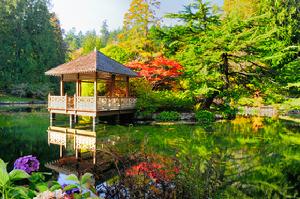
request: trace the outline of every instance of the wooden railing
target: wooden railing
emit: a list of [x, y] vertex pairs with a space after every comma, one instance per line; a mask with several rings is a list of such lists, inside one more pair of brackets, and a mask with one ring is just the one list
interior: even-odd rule
[[135, 109], [136, 102], [136, 98], [126, 98], [112, 97], [98, 96], [96, 100], [95, 97], [89, 97], [75, 96], [71, 97], [66, 95], [67, 96], [53, 96], [49, 95], [48, 100], [48, 109], [51, 110], [77, 111], [105, 111], [124, 110], [128, 110]]
[[68, 103], [67, 96], [53, 96], [49, 95], [48, 98], [48, 108], [55, 109], [57, 109], [66, 110], [67, 106], [67, 101]]

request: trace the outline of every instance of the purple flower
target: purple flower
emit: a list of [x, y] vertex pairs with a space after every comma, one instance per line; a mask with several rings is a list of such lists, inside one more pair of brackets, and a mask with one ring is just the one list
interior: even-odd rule
[[40, 163], [39, 162], [36, 157], [35, 157], [31, 155], [27, 155], [29, 156], [24, 156], [17, 159], [14, 164], [14, 169], [18, 169], [23, 170], [29, 174], [30, 174], [35, 171], [38, 171]]
[[[73, 189], [65, 191], [67, 195], [71, 195], [76, 193], [80, 193], [80, 190], [77, 188], [73, 188]], [[69, 185], [66, 184], [64, 184], [63, 183], [62, 188], [64, 188]]]

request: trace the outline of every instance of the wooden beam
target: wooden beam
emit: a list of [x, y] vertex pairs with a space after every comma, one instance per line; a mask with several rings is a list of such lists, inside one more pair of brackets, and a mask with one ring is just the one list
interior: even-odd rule
[[97, 72], [95, 73], [94, 86], [94, 94], [95, 106], [94, 110], [97, 111]]
[[81, 96], [82, 94], [82, 83], [80, 79], [78, 85], [79, 83], [78, 87], [79, 86], [78, 90], [78, 94], [80, 94], [77, 96]]
[[63, 75], [61, 75], [60, 84], [60, 96], [64, 96], [64, 86]]
[[126, 79], [126, 94], [125, 92], [126, 97], [129, 97], [129, 76], [127, 76]]
[[115, 88], [115, 82], [116, 76], [113, 74], [111, 77], [110, 92], [110, 97], [113, 97], [114, 92]]
[[77, 74], [76, 85], [76, 96], [80, 96], [79, 93], [79, 74]]

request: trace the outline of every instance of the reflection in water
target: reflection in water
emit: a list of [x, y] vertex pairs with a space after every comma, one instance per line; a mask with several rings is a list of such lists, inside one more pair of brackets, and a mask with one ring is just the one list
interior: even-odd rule
[[96, 133], [91, 131], [50, 126], [47, 131], [48, 133], [48, 145], [56, 145], [60, 146], [60, 159], [50, 162], [49, 162], [44, 166], [55, 171], [60, 174], [74, 174], [80, 176], [87, 172], [93, 172], [96, 180], [100, 181], [104, 181], [116, 175], [115, 168], [113, 163], [114, 161], [111, 154], [105, 152], [104, 147], [115, 143], [111, 139], [105, 140], [107, 141], [99, 140], [97, 141]]
[[62, 159], [63, 155], [63, 148], [68, 149], [67, 147], [69, 142], [73, 142], [73, 149], [75, 152], [75, 156], [77, 160], [79, 151], [85, 151], [92, 152], [93, 154], [93, 164], [97, 163], [96, 162], [96, 136], [95, 132], [82, 130], [65, 128], [63, 127], [56, 127], [50, 126], [48, 129], [48, 144], [52, 144], [59, 145], [60, 147], [60, 156]]

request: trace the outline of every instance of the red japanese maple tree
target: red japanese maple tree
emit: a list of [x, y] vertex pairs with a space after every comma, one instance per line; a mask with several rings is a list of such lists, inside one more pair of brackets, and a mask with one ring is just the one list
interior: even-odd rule
[[155, 87], [163, 85], [167, 85], [171, 83], [174, 79], [182, 74], [183, 67], [177, 62], [173, 60], [168, 59], [162, 56], [155, 58], [152, 60], [145, 62], [135, 61], [127, 63], [126, 66], [127, 66], [137, 72], [140, 76], [144, 77]]

